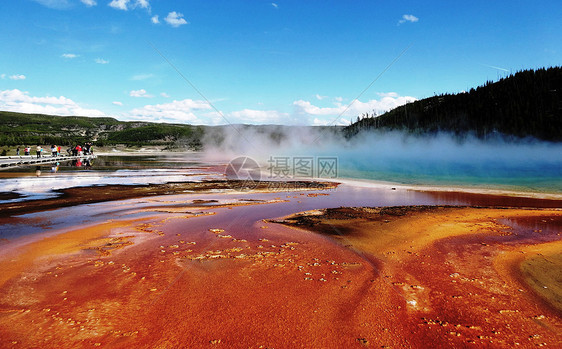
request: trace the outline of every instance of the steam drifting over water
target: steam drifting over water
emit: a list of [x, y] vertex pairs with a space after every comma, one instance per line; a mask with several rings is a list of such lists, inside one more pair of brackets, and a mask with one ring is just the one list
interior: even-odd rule
[[289, 163], [296, 157], [337, 157], [338, 177], [370, 179], [410, 184], [479, 186], [506, 189], [558, 192], [562, 194], [562, 144], [539, 141], [534, 139], [506, 140], [499, 136], [493, 139], [483, 140], [470, 136], [460, 140], [449, 134], [439, 134], [431, 136], [416, 136], [399, 132], [384, 132], [363, 133], [349, 140], [345, 139], [335, 127], [318, 128], [308, 127], [269, 126], [253, 127], [235, 126], [237, 127], [216, 129], [207, 134], [204, 145], [206, 159], [228, 161], [238, 156], [248, 156], [258, 161], [264, 170], [277, 158], [287, 158]]

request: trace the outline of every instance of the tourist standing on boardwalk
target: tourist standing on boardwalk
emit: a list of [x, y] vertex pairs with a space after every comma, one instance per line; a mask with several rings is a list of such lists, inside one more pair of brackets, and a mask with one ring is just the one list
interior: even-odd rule
[[30, 155], [30, 147], [25, 146], [24, 149], [24, 155]]
[[91, 142], [87, 142], [86, 144], [85, 142], [84, 149], [84, 153], [85, 155], [89, 155], [92, 154], [92, 144]]
[[52, 157], [57, 157], [57, 149], [56, 145], [51, 145], [51, 153]]
[[41, 156], [41, 154], [43, 150], [41, 146], [39, 144], [36, 148], [37, 159], [38, 158], [42, 157]]

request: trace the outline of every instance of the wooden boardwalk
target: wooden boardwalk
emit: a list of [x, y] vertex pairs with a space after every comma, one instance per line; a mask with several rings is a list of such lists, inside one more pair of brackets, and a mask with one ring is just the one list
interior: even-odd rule
[[59, 162], [68, 161], [79, 159], [83, 159], [87, 160], [96, 158], [96, 155], [71, 156], [63, 155], [55, 157], [50, 155], [44, 156], [37, 158], [36, 156], [28, 155], [24, 155], [20, 156], [8, 156], [0, 157], [0, 169], [4, 169], [14, 167], [36, 165]]

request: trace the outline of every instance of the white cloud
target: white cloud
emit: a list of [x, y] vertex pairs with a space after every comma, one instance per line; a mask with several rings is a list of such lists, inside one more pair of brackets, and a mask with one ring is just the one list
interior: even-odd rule
[[159, 21], [159, 16], [157, 15], [153, 15], [155, 16], [151, 17], [151, 21], [153, 24], [157, 24], [161, 23]]
[[127, 6], [130, 0], [112, 0], [108, 5], [113, 8], [126, 11], [128, 10], [128, 8]]
[[26, 76], [22, 74], [16, 75], [18, 74], [9, 76], [9, 79], [14, 80], [25, 80], [26, 78]]
[[[245, 109], [224, 113], [224, 117], [218, 112], [212, 109], [210, 105], [204, 101], [187, 99], [163, 104], [149, 105], [132, 110], [123, 116], [130, 120], [138, 120], [158, 122], [184, 123], [214, 125], [231, 123], [236, 124], [274, 124], [297, 125], [347, 125], [359, 115], [366, 113], [380, 114], [409, 102], [415, 101], [416, 97], [400, 96], [395, 92], [380, 93], [380, 98], [371, 100], [365, 102], [357, 101], [346, 110], [347, 105], [334, 101], [331, 106], [325, 107], [314, 105], [310, 101], [298, 100], [293, 103], [293, 110], [289, 112], [274, 110], [267, 110]], [[141, 89], [141, 95], [147, 92]]]
[[295, 119], [312, 118], [312, 124], [326, 124], [330, 123], [338, 118], [337, 124], [341, 124], [341, 120], [345, 118], [353, 118], [364, 113], [374, 113], [378, 115], [402, 105], [416, 100], [416, 98], [408, 96], [400, 96], [393, 92], [378, 94], [382, 97], [377, 100], [375, 99], [364, 102], [357, 100], [350, 106], [343, 104], [339, 102], [335, 102], [332, 107], [320, 107], [313, 104], [309, 101], [299, 100], [293, 102], [294, 114], [293, 116]]
[[65, 53], [61, 55], [61, 57], [69, 59], [77, 58], [79, 55], [72, 53]]
[[123, 103], [119, 101], [113, 101], [112, 104], [119, 106], [123, 106]]
[[329, 96], [324, 96], [317, 94], [315, 96], [318, 100], [322, 100], [328, 97]]
[[[208, 111], [212, 108], [205, 101], [199, 100], [185, 99], [179, 101], [175, 100], [169, 103], [150, 105], [146, 105], [141, 108], [136, 108], [132, 110], [126, 115], [124, 115], [125, 118], [131, 120], [139, 120], [155, 122], [181, 123], [202, 124], [214, 124], [215, 120], [207, 118], [201, 118], [194, 113], [194, 111]], [[214, 115], [210, 114], [212, 118], [216, 118]]]
[[94, 0], [79, 0], [87, 6], [90, 7], [97, 5], [97, 2]]
[[272, 1], [271, 5], [276, 9], [280, 8], [279, 7], [277, 3], [273, 3]]
[[24, 92], [17, 89], [0, 91], [0, 110], [28, 113], [37, 113], [54, 115], [95, 116], [105, 116], [104, 112], [94, 109], [87, 109], [80, 106], [72, 100], [63, 96], [57, 97], [36, 97], [30, 96], [28, 92]]
[[137, 7], [137, 6], [141, 8], [149, 9], [150, 7], [149, 1], [147, 0], [137, 0], [135, 4], [135, 7]]
[[155, 75], [150, 73], [148, 74], [139, 74], [133, 75], [130, 79], [134, 81], [140, 81], [155, 77], [153, 76]]
[[419, 20], [419, 18], [413, 15], [409, 14], [404, 14], [402, 17], [402, 19], [398, 21], [398, 24], [402, 24], [406, 22], [412, 22], [410, 23], [418, 22]]
[[233, 123], [239, 123], [262, 124], [281, 124], [286, 123], [290, 116], [289, 114], [273, 110], [260, 110], [244, 109], [240, 111], [235, 111], [230, 113], [226, 115], [228, 120]]
[[[333, 120], [326, 119], [326, 118], [323, 119], [319, 118], [314, 118], [312, 122], [312, 125], [317, 126], [323, 126], [334, 125]], [[349, 125], [349, 121], [345, 119], [341, 118], [336, 121], [335, 124], [336, 125], [342, 126]]]
[[333, 99], [337, 102], [342, 102], [343, 101], [343, 97], [336, 97]]
[[139, 8], [143, 8], [149, 10], [150, 10], [150, 7], [149, 0], [113, 0], [107, 5], [115, 9], [126, 11], [132, 9], [139, 7]]
[[143, 98], [152, 98], [153, 96], [147, 93], [147, 91], [143, 89], [139, 89], [141, 90], [134, 90], [130, 91], [129, 95], [132, 97]]
[[173, 27], [178, 27], [182, 25], [184, 25], [188, 23], [183, 17], [183, 15], [184, 14], [173, 11], [173, 12], [168, 13], [167, 17], [164, 19], [167, 23]]
[[96, 58], [95, 61], [98, 64], [107, 64], [110, 62], [101, 58]]
[[[292, 103], [293, 109], [289, 112], [275, 110], [247, 109], [221, 113], [213, 109], [206, 101], [187, 99], [159, 104], [150, 104], [143, 107], [133, 109], [120, 116], [128, 120], [138, 120], [154, 122], [183, 123], [212, 125], [227, 124], [267, 124], [302, 125], [347, 125], [359, 115], [366, 113], [379, 115], [406, 103], [415, 101], [416, 98], [408, 96], [401, 96], [394, 92], [379, 93], [379, 98], [366, 101], [356, 101], [348, 109], [346, 104], [341, 103], [342, 97], [332, 98], [332, 103], [325, 101], [329, 98], [324, 99], [323, 103], [331, 103], [327, 106], [320, 106], [304, 100], [297, 100]], [[141, 90], [131, 91], [130, 95], [134, 97], [153, 97], [142, 88]], [[160, 96], [170, 98], [167, 93], [161, 91]], [[114, 105], [123, 105], [115, 102]]]
[[6, 74], [1, 74], [0, 77], [1, 79], [5, 79], [6, 78]]
[[185, 99], [179, 101], [175, 100], [171, 102], [167, 103], [151, 105], [146, 105], [141, 108], [135, 108], [122, 117], [128, 120], [138, 120], [154, 122], [183, 123], [212, 125], [227, 124], [229, 122], [233, 124], [286, 124], [291, 117], [289, 114], [273, 110], [259, 110], [245, 109], [224, 114], [224, 116], [214, 110], [206, 101], [200, 100]]
[[341, 108], [342, 107], [325, 107], [323, 108], [315, 106], [311, 102], [302, 100], [293, 101], [293, 105], [299, 114], [320, 115], [336, 115], [343, 111], [345, 107]]

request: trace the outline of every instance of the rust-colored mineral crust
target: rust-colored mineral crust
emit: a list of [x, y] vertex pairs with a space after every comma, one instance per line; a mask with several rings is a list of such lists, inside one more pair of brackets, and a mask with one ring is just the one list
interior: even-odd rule
[[[465, 347], [470, 345], [500, 347], [561, 346], [562, 313], [555, 303], [559, 296], [562, 242], [557, 234], [535, 242], [532, 236], [519, 241], [514, 230], [506, 225], [505, 219], [548, 219], [559, 226], [562, 214], [559, 210], [460, 208], [443, 207], [349, 208], [310, 211], [275, 221], [259, 221], [245, 226], [219, 220], [227, 213], [249, 208], [245, 205], [207, 210], [215, 215], [189, 215], [182, 211], [161, 209], [146, 218], [101, 222], [36, 241], [0, 255], [0, 346], [57, 348], [100, 347], [130, 348], [135, 347], [316, 348], [387, 347]], [[537, 292], [537, 285], [553, 289], [549, 292]], [[546, 269], [544, 257], [557, 265]]]

